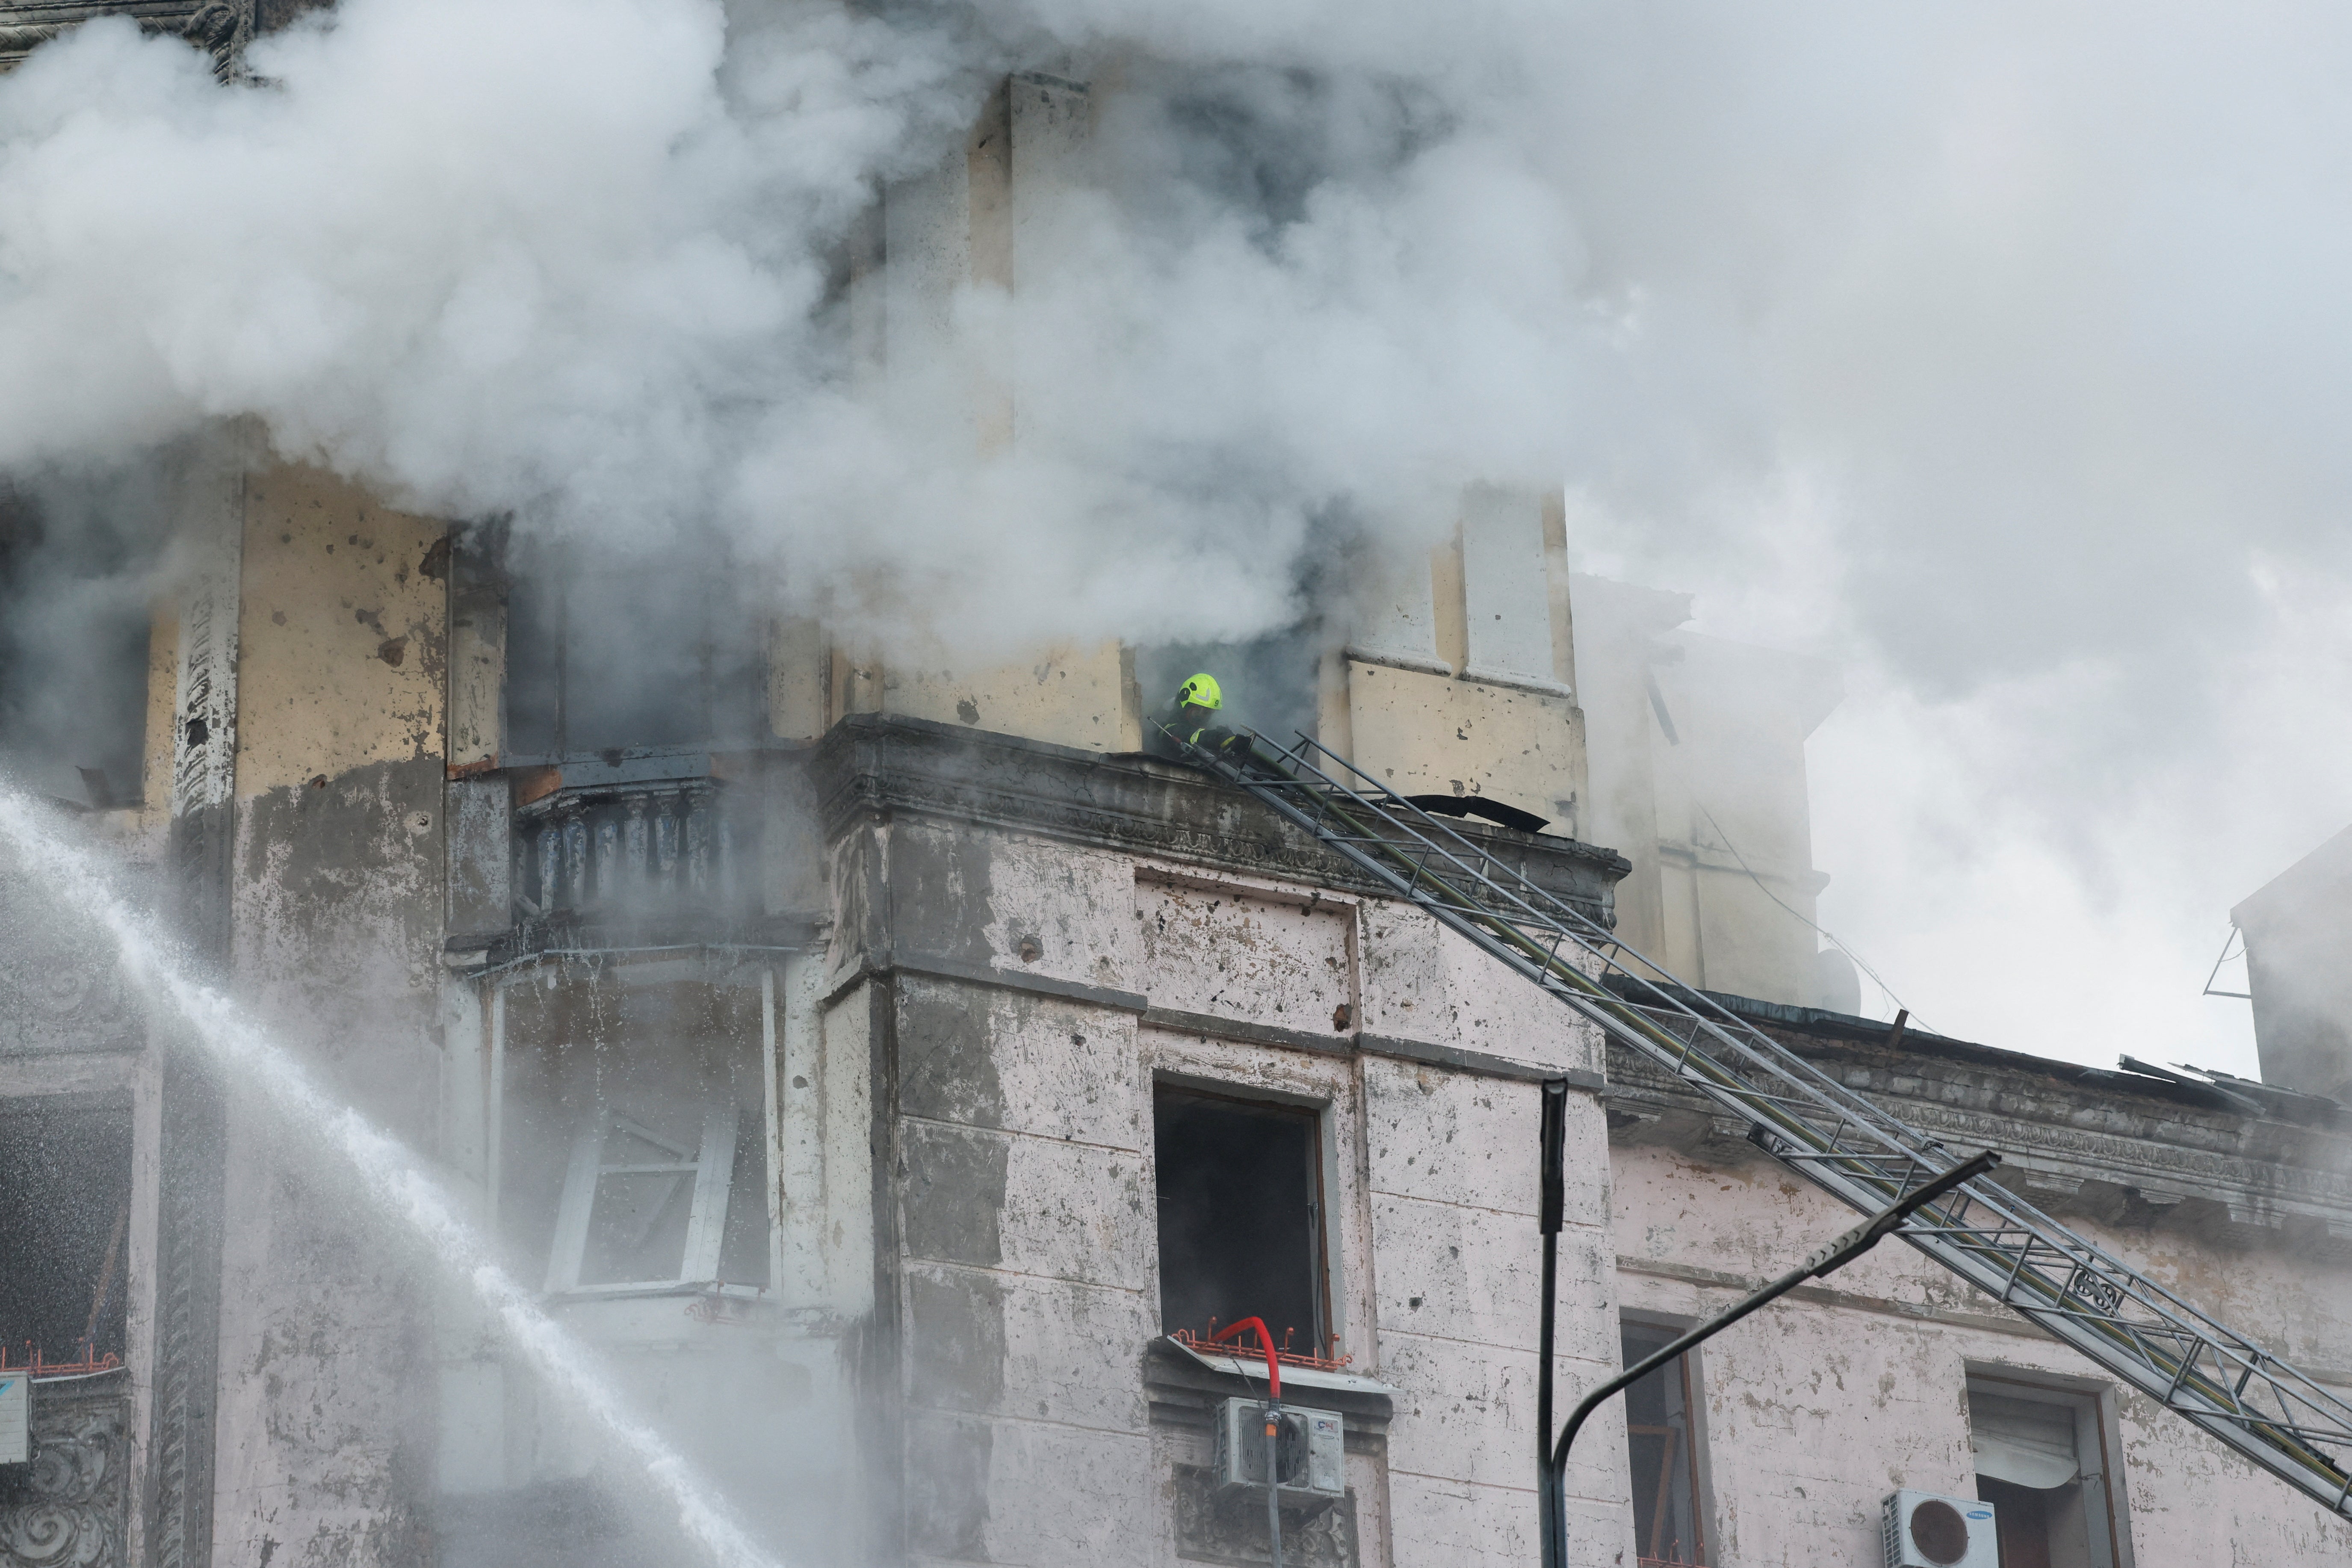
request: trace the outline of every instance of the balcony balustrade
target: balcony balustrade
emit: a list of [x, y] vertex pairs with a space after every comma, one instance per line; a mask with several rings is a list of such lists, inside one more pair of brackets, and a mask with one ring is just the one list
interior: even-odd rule
[[516, 810], [516, 909], [520, 920], [544, 920], [562, 913], [613, 918], [691, 910], [732, 912], [747, 887], [736, 828], [726, 808], [724, 781], [707, 776], [562, 787]]

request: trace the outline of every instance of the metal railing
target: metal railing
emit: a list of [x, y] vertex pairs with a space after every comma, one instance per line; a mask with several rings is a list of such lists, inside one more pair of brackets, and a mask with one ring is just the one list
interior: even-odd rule
[[[1246, 735], [1217, 752], [1189, 746], [1186, 753], [1249, 793], [1625, 1046], [1750, 1126], [1750, 1140], [1796, 1173], [1857, 1211], [1874, 1212], [1962, 1162], [1960, 1157], [1666, 973], [1602, 927], [1478, 845], [1308, 738], [1285, 752]], [[2352, 1518], [2352, 1407], [2294, 1366], [2210, 1316], [1992, 1181], [1979, 1177], [1921, 1210], [1899, 1235], [1913, 1247], [2336, 1513]]]

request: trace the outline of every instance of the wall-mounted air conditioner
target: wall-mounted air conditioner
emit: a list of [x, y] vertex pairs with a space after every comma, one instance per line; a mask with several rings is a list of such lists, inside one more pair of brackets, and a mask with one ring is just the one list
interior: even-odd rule
[[1880, 1519], [1886, 1544], [1886, 1568], [2000, 1568], [2000, 1543], [1993, 1539], [1992, 1504], [1971, 1498], [1938, 1497], [1934, 1492], [1897, 1492], [1888, 1499]]
[[[1281, 1499], [1302, 1503], [1328, 1501], [1344, 1493], [1344, 1423], [1339, 1413], [1285, 1405], [1281, 1409], [1282, 1429], [1276, 1441]], [[1215, 1471], [1220, 1490], [1263, 1489], [1266, 1483], [1264, 1403], [1248, 1397], [1225, 1398], [1219, 1410], [1215, 1441]]]

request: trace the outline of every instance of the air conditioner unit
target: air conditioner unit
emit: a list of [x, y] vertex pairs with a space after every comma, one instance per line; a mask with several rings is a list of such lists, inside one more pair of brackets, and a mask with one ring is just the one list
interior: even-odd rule
[[[1322, 1502], [1339, 1498], [1345, 1490], [1342, 1416], [1333, 1412], [1285, 1405], [1280, 1410], [1282, 1428], [1276, 1441], [1281, 1500], [1301, 1503]], [[1218, 1413], [1215, 1443], [1215, 1471], [1221, 1493], [1245, 1489], [1262, 1491], [1265, 1485], [1265, 1404], [1253, 1398], [1233, 1397], [1223, 1400]]]
[[1989, 1502], [1899, 1489], [1885, 1500], [1883, 1509], [1883, 1540], [1885, 1568], [2000, 1568], [1994, 1506]]

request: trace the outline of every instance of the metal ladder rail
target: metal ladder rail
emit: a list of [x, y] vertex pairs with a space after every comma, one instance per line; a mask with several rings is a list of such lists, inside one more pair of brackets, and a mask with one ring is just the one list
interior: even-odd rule
[[[1266, 804], [1633, 1049], [1750, 1122], [1757, 1142], [1851, 1207], [1872, 1211], [1955, 1162], [1947, 1151], [1712, 1002], [1685, 988], [1602, 927], [1303, 735], [1297, 747], [1274, 757], [1256, 750], [1250, 767], [1195, 748], [1191, 754]], [[2352, 1517], [2352, 1408], [2314, 1381], [1996, 1184], [1979, 1182], [1959, 1189], [1904, 1237], [1920, 1250], [2336, 1511]], [[1622, 999], [1563, 952], [1622, 975], [1645, 1000]]]
[[[2007, 1283], [1999, 1292], [2021, 1310], [2044, 1318], [2044, 1326], [2062, 1338], [2080, 1342], [2086, 1320], [2090, 1330], [2121, 1342], [2107, 1348], [2139, 1364], [2134, 1381], [2187, 1415], [2211, 1416], [2224, 1424], [2217, 1433], [2242, 1448], [2250, 1432], [2268, 1447], [2286, 1449], [2285, 1457], [2300, 1468], [2318, 1470], [2297, 1484], [2333, 1505], [2341, 1493], [2335, 1482], [2338, 1468], [2315, 1451], [2312, 1442], [2328, 1443], [2339, 1436], [2343, 1415], [2332, 1397], [2293, 1372], [2292, 1367], [2277, 1367], [2270, 1384], [2259, 1392], [2279, 1392], [2270, 1409], [2262, 1409], [2245, 1396], [2256, 1373], [2274, 1365], [2272, 1357], [2176, 1299], [2156, 1303], [2155, 1322], [2140, 1326], [2130, 1335], [2115, 1331], [2124, 1321], [2115, 1314], [2126, 1294], [2137, 1296], [2145, 1293], [2129, 1288], [2147, 1284], [2134, 1278], [2121, 1289], [2095, 1279], [2102, 1265], [2121, 1268], [2046, 1217], [2032, 1214], [2032, 1217], [2076, 1246], [2061, 1253], [2058, 1259], [2067, 1264], [2067, 1281], [2075, 1295], [2104, 1294], [2109, 1303], [2099, 1314], [2084, 1313], [2049, 1282], [2020, 1268], [2010, 1268], [2010, 1258], [1986, 1247], [1981, 1226], [1950, 1226], [1941, 1227], [1963, 1253], [1976, 1252], [1979, 1268], [1961, 1271], [1990, 1289]], [[2222, 1390], [2215, 1376], [2199, 1368], [2200, 1356], [2210, 1352], [2215, 1356], [2217, 1373], [2231, 1363], [2241, 1369], [2234, 1388]], [[1815, 1157], [1784, 1143], [1775, 1151], [1791, 1164]], [[2202, 1325], [2202, 1332], [2191, 1331], [2186, 1352], [2180, 1352], [2182, 1319]], [[1443, 901], [1457, 904], [1457, 913], [1475, 915], [1483, 911], [1458, 896]], [[1425, 879], [1429, 858], [1426, 853], [1413, 858], [1418, 879]], [[1453, 837], [1475, 856], [1479, 852], [1439, 824], [1431, 824], [1444, 837]], [[1834, 1157], [1851, 1173], [1857, 1162], [1839, 1151]], [[1918, 1142], [1927, 1142], [1888, 1118], [1889, 1126]], [[2316, 1421], [2309, 1426], [2294, 1417], [2303, 1410], [2312, 1410]], [[2004, 1232], [2032, 1237], [2033, 1229], [2002, 1226]], [[1763, 1097], [1750, 1096], [1740, 1109], [1754, 1111]], [[2081, 1346], [2103, 1361], [2111, 1360], [2094, 1343]], [[1612, 951], [1632, 952], [1609, 936], [1604, 944]], [[1940, 1258], [1948, 1265], [1966, 1265], [1966, 1256]], [[1351, 832], [1339, 836], [1360, 840], [1380, 836]], [[1843, 1098], [1842, 1087], [1823, 1082], [1835, 1098]], [[2030, 1243], [2018, 1264], [2033, 1261]], [[1790, 1101], [1785, 1097], [1772, 1097], [1784, 1110]], [[1823, 1172], [1817, 1166], [1808, 1173], [1819, 1182]], [[1950, 1250], [1932, 1245], [1923, 1248], [1933, 1253]], [[1686, 1044], [1692, 1036], [1686, 1030], [1677, 1043]], [[2318, 1395], [2321, 1407], [2315, 1409], [2311, 1394]], [[1503, 934], [1513, 939], [1523, 934], [1512, 930]], [[1744, 1029], [1745, 1026], [1725, 1015], [1725, 1019]], [[2000, 1206], [2014, 1210], [2021, 1205], [2003, 1203]]]
[[[2313, 1446], [2334, 1446], [2343, 1436], [2344, 1411], [2332, 1395], [2188, 1304], [2159, 1291], [2163, 1300], [2142, 1300], [2153, 1286], [2021, 1202], [2000, 1202], [2010, 1194], [1994, 1187], [1993, 1205], [2034, 1222], [2074, 1246], [2060, 1249], [2053, 1261], [2065, 1264], [2065, 1288], [2022, 1267], [2033, 1261], [2033, 1240], [2048, 1243], [2051, 1235], [2035, 1236], [2035, 1225], [2000, 1226], [2000, 1233], [2030, 1238], [2019, 1257], [2002, 1253], [1980, 1226], [1948, 1225], [1939, 1228], [1949, 1246], [1928, 1244], [1922, 1247], [2028, 1314], [2039, 1318], [2046, 1329], [2105, 1363], [2123, 1362], [2115, 1369], [2185, 1415], [2199, 1420], [2236, 1447], [2246, 1449], [2250, 1436], [2276, 1450], [2305, 1475], [2293, 1478], [2302, 1489], [2333, 1506], [2340, 1506], [2339, 1468]], [[1788, 1110], [1791, 1097], [1749, 1094], [1738, 1109], [1750, 1113], [1760, 1109]], [[1781, 1142], [1773, 1150], [1791, 1165], [1822, 1157]], [[1845, 1174], [1853, 1174], [1860, 1162], [1832, 1142], [1828, 1152]], [[1449, 888], [1455, 897], [1432, 901], [1455, 904], [1457, 915], [1490, 914]], [[2134, 1326], [2117, 1311], [2128, 1297], [2152, 1321]], [[1710, 1003], [1706, 1006], [1774, 1052], [1779, 1048]], [[2086, 1313], [2074, 1302], [2084, 1295], [2101, 1296], [2105, 1303], [2098, 1313]], [[1442, 824], [1428, 825], [1482, 859], [1483, 855]], [[1889, 1117], [1885, 1124], [1910, 1142], [1928, 1142]], [[1428, 855], [1412, 856], [1417, 881], [1427, 882]], [[1816, 1164], [1806, 1173], [1835, 1192], [1841, 1184], [1822, 1177], [1832, 1173]], [[1524, 948], [1523, 931], [1509, 928], [1500, 931], [1511, 947]], [[1832, 1099], [1847, 1099], [1843, 1088], [1822, 1079], [1814, 1088], [1829, 1089]], [[2234, 1386], [2224, 1390], [2220, 1381], [2231, 1365], [2239, 1369]], [[1606, 949], [1632, 953], [1632, 950], [1602, 932]], [[2246, 1397], [2259, 1373], [2266, 1378], [2253, 1401]], [[2117, 1342], [2106, 1346], [2084, 1342], [2086, 1332]], [[1381, 836], [1352, 832], [1338, 836], [1363, 842]], [[2201, 1369], [2200, 1361], [2210, 1353], [2216, 1365], [2211, 1374]], [[1696, 1031], [1685, 1030], [1675, 1042], [1686, 1047]], [[2100, 1279], [2101, 1273], [2119, 1273], [2123, 1285]], [[2275, 1395], [2265, 1409], [2257, 1401], [2265, 1394]], [[1570, 978], [1589, 984], [1589, 978], [1570, 970]], [[1867, 1185], [1886, 1191], [1883, 1180], [1871, 1180]], [[2275, 1470], [2268, 1454], [2253, 1454]], [[1637, 982], [1647, 978], [1617, 965]], [[1853, 1203], [1856, 1194], [1843, 1191], [1840, 1195]], [[1895, 1163], [1916, 1168], [1907, 1158]], [[1594, 955], [1612, 963], [1605, 952]], [[1978, 1267], [1968, 1268], [1971, 1253]], [[1884, 1169], [1869, 1173], [1884, 1178]]]

